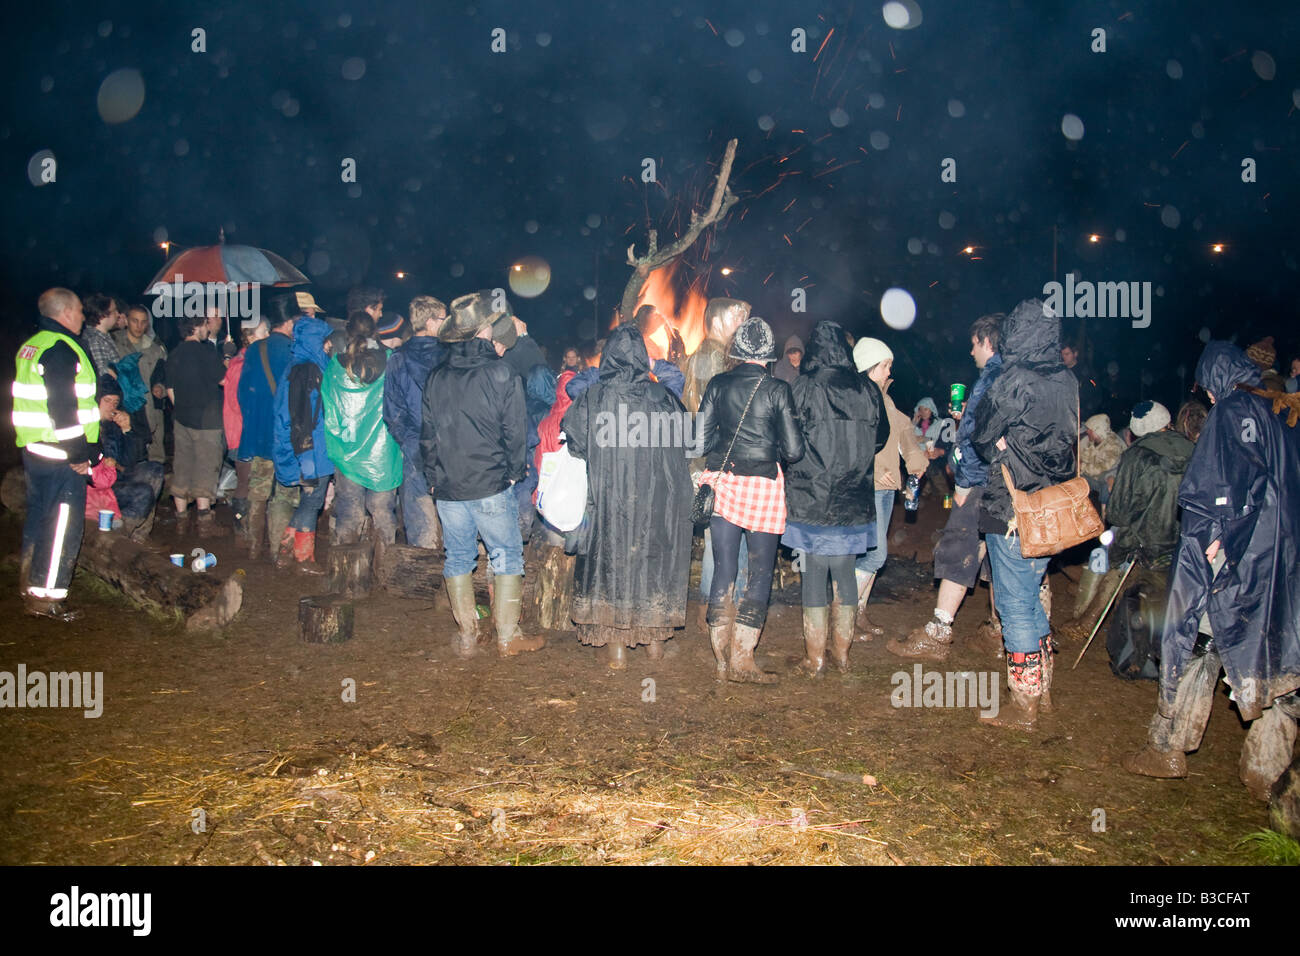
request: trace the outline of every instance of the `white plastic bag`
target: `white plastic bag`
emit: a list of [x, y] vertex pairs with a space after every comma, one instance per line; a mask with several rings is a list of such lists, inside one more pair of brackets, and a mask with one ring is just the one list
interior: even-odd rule
[[586, 462], [569, 454], [564, 435], [561, 431], [560, 438], [562, 443], [559, 450], [542, 454], [537, 491], [537, 509], [547, 523], [558, 531], [567, 533], [578, 528], [582, 521], [586, 507], [588, 488]]

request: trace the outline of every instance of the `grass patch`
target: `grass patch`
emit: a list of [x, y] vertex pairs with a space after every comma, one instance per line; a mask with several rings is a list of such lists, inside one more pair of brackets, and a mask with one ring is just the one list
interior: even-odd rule
[[1236, 845], [1246, 849], [1250, 855], [1263, 864], [1282, 866], [1300, 866], [1300, 842], [1286, 835], [1273, 830], [1259, 830], [1249, 834]]

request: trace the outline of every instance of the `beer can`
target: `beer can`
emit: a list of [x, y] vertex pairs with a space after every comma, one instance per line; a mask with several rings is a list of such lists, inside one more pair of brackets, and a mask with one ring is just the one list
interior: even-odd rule
[[946, 510], [950, 510], [953, 506], [953, 495], [945, 495], [943, 498], [943, 508]]

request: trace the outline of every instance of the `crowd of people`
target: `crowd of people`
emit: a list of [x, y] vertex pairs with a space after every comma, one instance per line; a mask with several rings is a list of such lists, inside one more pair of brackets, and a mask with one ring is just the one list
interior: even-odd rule
[[[709, 301], [702, 343], [688, 356], [672, 331], [668, 359], [650, 360], [640, 312], [591, 349], [566, 348], [558, 375], [499, 289], [443, 301], [418, 295], [405, 318], [387, 311], [380, 289], [353, 289], [344, 322], [327, 320], [309, 292], [276, 294], [263, 316], [241, 324], [239, 348], [215, 346], [225, 320], [217, 313], [179, 318], [172, 349], [159, 342], [146, 308], [54, 288], [40, 296], [40, 328], [17, 353], [13, 418], [29, 484], [21, 589], [29, 613], [67, 620], [67, 589], [85, 517], [107, 510], [140, 540], [150, 533], [170, 448], [170, 520], [190, 521], [200, 537], [229, 533], [213, 512], [228, 461], [234, 526], [253, 559], [315, 575], [317, 523], [328, 508], [334, 544], [402, 541], [440, 556], [460, 657], [483, 650], [473, 580], [483, 546], [490, 571], [496, 649], [503, 658], [541, 649], [544, 638], [520, 631], [525, 542], [531, 537], [573, 556], [570, 614], [583, 644], [607, 647], [611, 667], [625, 667], [628, 650], [645, 644], [652, 658], [685, 626], [695, 524], [704, 535], [700, 598], [719, 680], [765, 684], [778, 680], [756, 664], [780, 549], [790, 549], [801, 577], [804, 675], [847, 670], [853, 642], [883, 635], [867, 609], [888, 554], [889, 528], [898, 496], [913, 502], [926, 475], [952, 502], [934, 557], [939, 594], [930, 618], [885, 646], [899, 657], [943, 661], [950, 654], [955, 613], [986, 567], [994, 613], [987, 625], [1004, 655], [1010, 699], [987, 722], [1029, 730], [1050, 707], [1056, 647], [1046, 575], [1050, 557], [1022, 555], [1012, 492], [1035, 492], [1083, 476], [1113, 531], [1108, 568], [1090, 566], [1079, 588], [1076, 620], [1085, 620], [1116, 586], [1154, 623], [1116, 673], [1160, 678], [1159, 702], [1147, 747], [1124, 764], [1136, 773], [1181, 777], [1198, 742], [1221, 669], [1250, 728], [1242, 778], [1258, 794], [1289, 764], [1300, 707], [1300, 584], [1295, 576], [1300, 489], [1299, 358], [1282, 379], [1270, 338], [1243, 349], [1210, 341], [1194, 373], [1210, 407], [1190, 399], [1173, 415], [1160, 402], [1142, 401], [1119, 423], [1101, 410], [1105, 397], [1056, 318], [1038, 299], [977, 319], [968, 331], [978, 379], [942, 416], [932, 397], [901, 411], [890, 396], [894, 354], [889, 344], [825, 319], [778, 349], [771, 326], [737, 298]], [[563, 533], [535, 505], [543, 457], [564, 447], [587, 468], [588, 497], [581, 525]], [[673, 442], [638, 440], [629, 421], [690, 422]]]

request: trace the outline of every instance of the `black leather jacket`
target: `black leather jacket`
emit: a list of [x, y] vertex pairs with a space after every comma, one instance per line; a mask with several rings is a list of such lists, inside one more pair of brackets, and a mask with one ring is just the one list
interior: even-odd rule
[[[803, 437], [793, 412], [794, 404], [790, 385], [769, 375], [763, 366], [745, 363], [730, 371], [714, 376], [706, 388], [695, 423], [697, 440], [701, 442], [708, 470], [719, 470], [734, 435], [735, 443], [731, 453], [727, 470], [742, 476], [776, 477], [778, 461], [788, 465], [802, 458], [805, 450]], [[740, 422], [748, 401], [749, 411]]]

